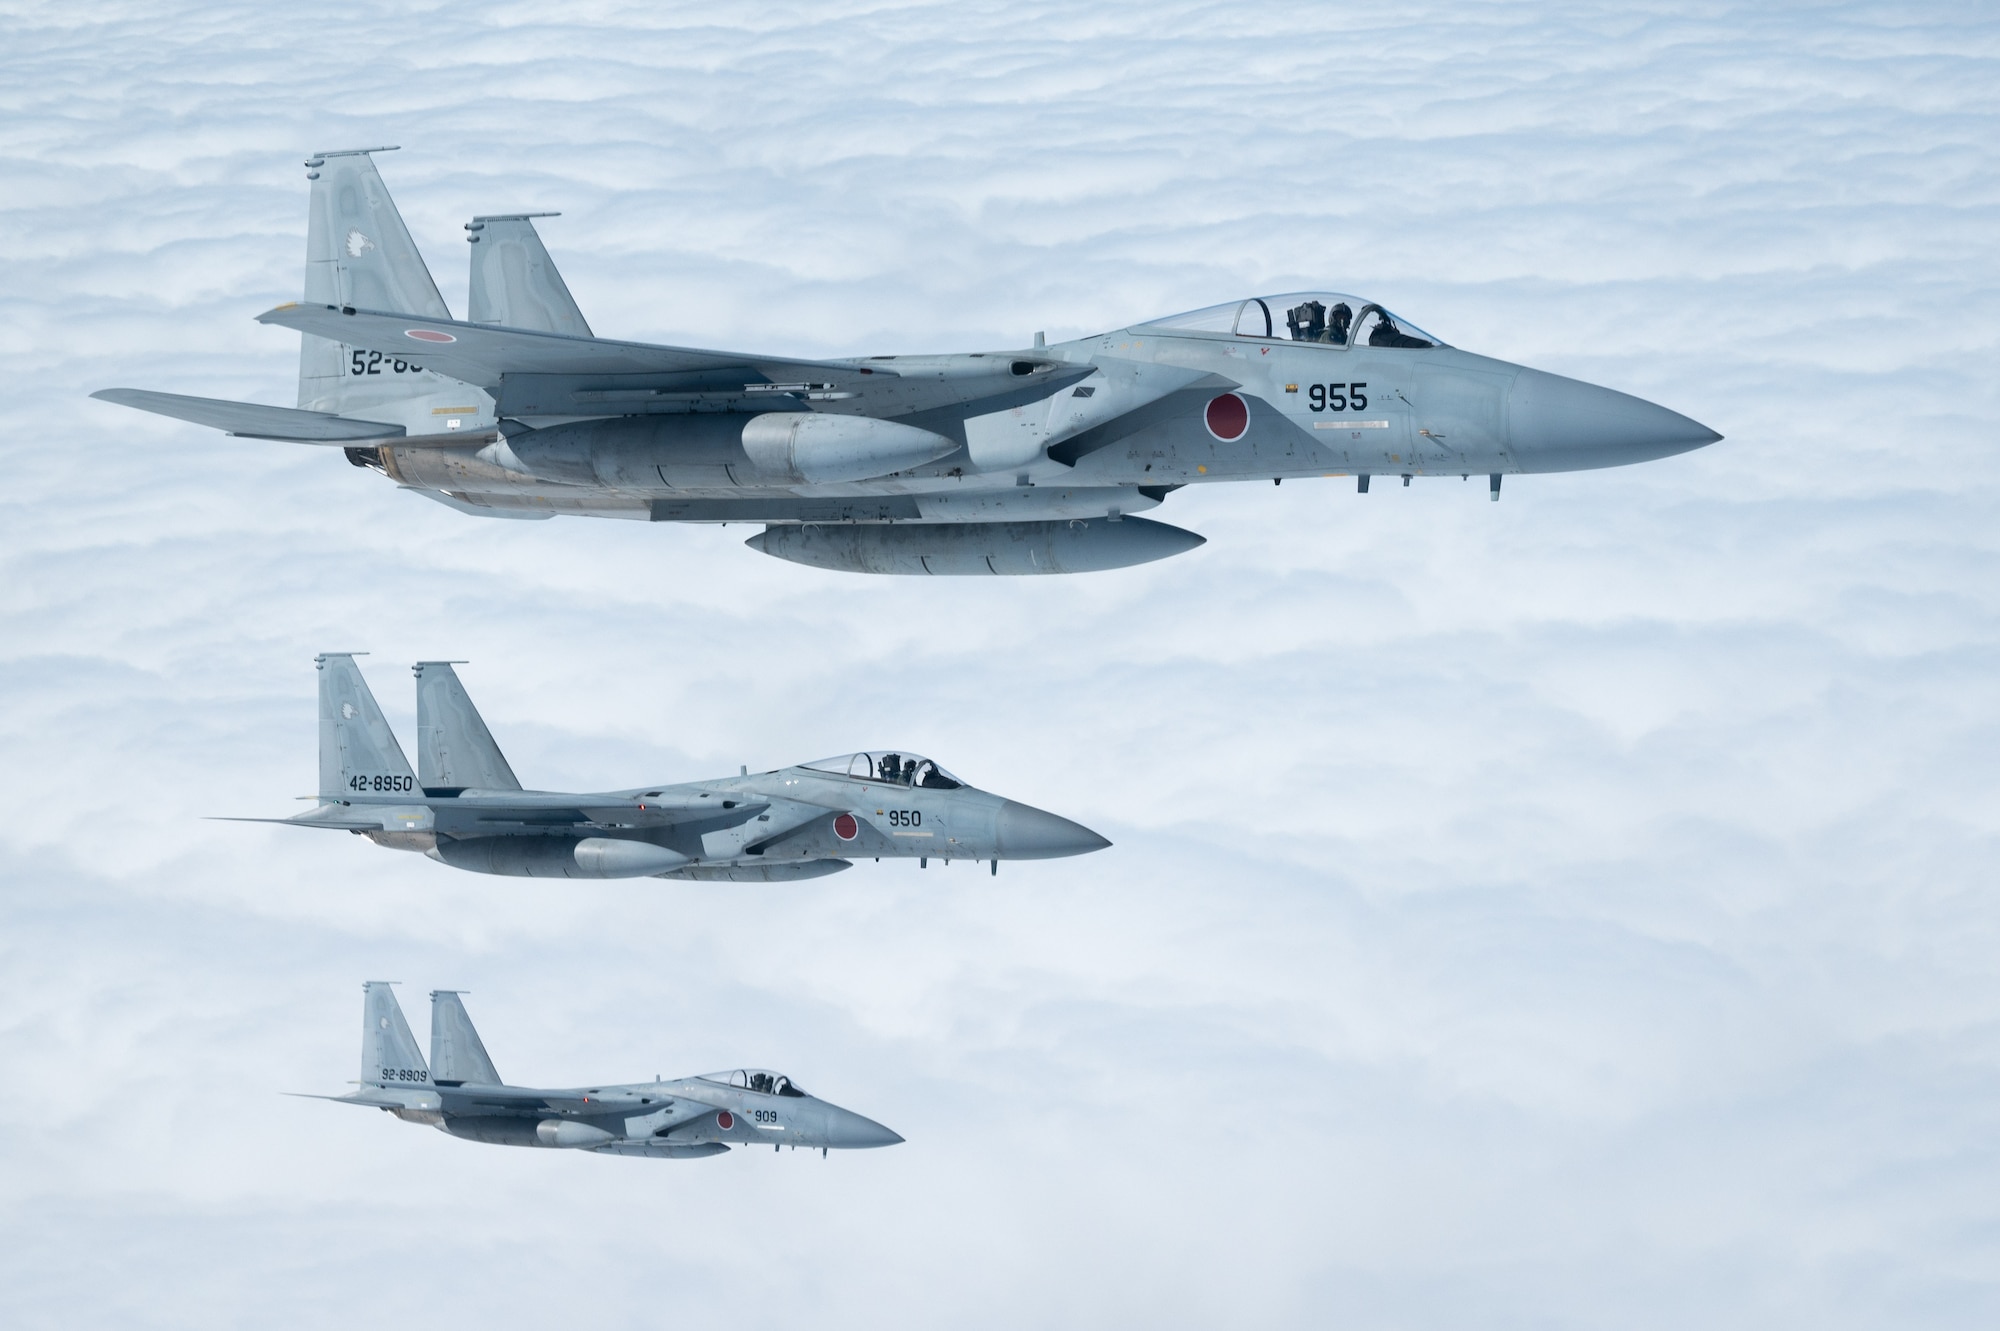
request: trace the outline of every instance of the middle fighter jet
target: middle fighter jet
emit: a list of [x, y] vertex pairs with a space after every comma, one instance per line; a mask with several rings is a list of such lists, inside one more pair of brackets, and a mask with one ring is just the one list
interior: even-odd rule
[[319, 655], [320, 786], [316, 808], [288, 819], [239, 819], [352, 832], [389, 848], [418, 851], [454, 868], [510, 876], [581, 879], [642, 877], [757, 882], [814, 878], [846, 869], [860, 857], [990, 861], [1065, 857], [1106, 848], [1110, 842], [1071, 820], [969, 786], [929, 759], [902, 750], [853, 753], [753, 775], [601, 793], [524, 791], [448, 661], [416, 664], [419, 757], [414, 773], [350, 653]]

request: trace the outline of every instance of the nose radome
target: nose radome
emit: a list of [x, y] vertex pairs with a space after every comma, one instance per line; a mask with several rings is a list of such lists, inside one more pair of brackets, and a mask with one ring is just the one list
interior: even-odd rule
[[1079, 824], [1039, 809], [1010, 800], [1003, 803], [997, 815], [996, 828], [997, 853], [1003, 858], [1026, 859], [1053, 858], [1087, 853], [1109, 847], [1109, 841]]
[[847, 1110], [839, 1110], [833, 1114], [829, 1132], [829, 1145], [845, 1149], [864, 1149], [882, 1147], [903, 1143], [904, 1139], [900, 1135], [880, 1124]]
[[1511, 387], [1508, 400], [1509, 443], [1519, 465], [1527, 472], [1583, 469], [1628, 464], [1669, 456], [1717, 442], [1723, 436], [1696, 421], [1643, 399], [1592, 384], [1534, 370], [1522, 370]]

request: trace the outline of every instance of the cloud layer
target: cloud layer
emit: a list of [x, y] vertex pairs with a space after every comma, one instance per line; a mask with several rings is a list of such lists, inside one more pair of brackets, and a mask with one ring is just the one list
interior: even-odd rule
[[[334, 1327], [381, 1315], [654, 1327], [664, 1320], [841, 1326], [1987, 1326], [2000, 1314], [2000, 1005], [1996, 785], [1996, 114], [2000, 26], [1983, 7], [1407, 6], [1371, 18], [1324, 6], [1184, 5], [350, 6], [308, 24], [258, 5], [16, 7], [0, 48], [0, 344], [13, 414], [0, 507], [0, 836], [0, 1056], [16, 1127], [0, 1148], [0, 1311], [13, 1326]], [[1455, 479], [1355, 495], [1349, 482], [1181, 491], [1162, 514], [1211, 542], [1167, 564], [1070, 580], [869, 581], [785, 565], [742, 549], [745, 530], [463, 519], [316, 449], [238, 441], [85, 400], [111, 384], [289, 403], [296, 345], [250, 317], [299, 291], [306, 151], [401, 142], [380, 164], [454, 309], [465, 307], [460, 223], [475, 212], [561, 208], [542, 233], [600, 334], [810, 354], [1001, 348], [1104, 329], [1254, 291], [1328, 285], [1377, 297], [1458, 345], [1655, 398], [1729, 436], [1705, 452], [1628, 471], [1512, 480], [1500, 505]], [[682, 779], [892, 743], [1107, 833], [1114, 851], [1040, 866], [875, 866], [785, 889], [490, 881], [337, 837], [200, 820], [288, 812], [313, 781], [312, 653], [359, 648], [407, 739], [410, 660], [451, 655], [524, 780], [560, 789]], [[360, 980], [398, 978], [419, 1026], [428, 987], [461, 987], [503, 1074], [543, 1085], [764, 1064], [897, 1129], [910, 1141], [885, 1153], [653, 1163], [476, 1147], [278, 1090], [338, 1092], [353, 1070]]]

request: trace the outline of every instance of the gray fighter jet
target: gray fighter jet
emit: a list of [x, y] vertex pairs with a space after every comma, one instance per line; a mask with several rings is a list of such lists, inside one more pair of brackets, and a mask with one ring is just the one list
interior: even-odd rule
[[1372, 477], [1486, 476], [1497, 500], [1503, 475], [1598, 468], [1663, 458], [1721, 438], [1694, 420], [1633, 396], [1453, 348], [1370, 299], [1324, 290], [1252, 297], [1057, 345], [965, 354], [889, 355], [820, 360], [617, 341], [594, 336], [533, 227], [533, 213], [476, 217], [467, 227], [472, 256], [468, 320], [453, 320], [375, 168], [368, 149], [313, 156], [304, 299], [259, 317], [304, 335], [296, 409], [115, 388], [94, 396], [251, 437], [340, 446], [350, 461], [468, 514], [529, 519], [571, 514], [656, 521], [766, 523], [746, 544], [769, 555], [824, 568], [871, 573], [1034, 574], [1109, 569], [1166, 557], [1203, 543], [1195, 533], [1136, 517], [1190, 483], [1353, 475], [1364, 493]]
[[732, 1144], [850, 1150], [899, 1144], [904, 1138], [878, 1123], [807, 1094], [785, 1075], [746, 1068], [673, 1080], [550, 1090], [507, 1085], [501, 1080], [456, 991], [433, 991], [431, 1059], [427, 1067], [389, 982], [366, 982], [360, 1088], [346, 1095], [306, 1097], [377, 1108], [468, 1140], [504, 1145], [580, 1149], [604, 1154], [689, 1159], [726, 1153]]
[[994, 874], [1001, 859], [1056, 859], [1106, 848], [1110, 842], [1073, 821], [969, 786], [929, 759], [905, 750], [854, 753], [754, 775], [602, 793], [524, 791], [453, 670], [453, 662], [422, 662], [416, 666], [419, 760], [414, 773], [350, 652], [319, 655], [320, 790], [316, 807], [289, 819], [231, 819], [353, 832], [390, 848], [419, 851], [451, 867], [498, 875], [576, 879], [641, 877], [762, 883], [813, 878], [847, 869], [857, 857], [988, 861]]

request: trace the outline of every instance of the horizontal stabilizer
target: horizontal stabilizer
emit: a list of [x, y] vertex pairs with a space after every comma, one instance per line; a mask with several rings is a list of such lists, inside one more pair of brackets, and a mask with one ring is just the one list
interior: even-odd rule
[[222, 430], [237, 436], [288, 441], [331, 444], [402, 437], [407, 431], [400, 425], [348, 418], [329, 413], [133, 389], [113, 388], [91, 393], [93, 398]]
[[207, 821], [234, 821], [320, 828], [329, 830], [360, 831], [406, 830], [401, 824], [392, 822], [379, 807], [367, 814], [350, 811], [346, 805], [334, 803], [320, 806], [308, 813], [285, 818], [234, 816], [210, 816]]
[[338, 1096], [315, 1093], [279, 1092], [284, 1095], [296, 1098], [312, 1098], [373, 1108], [392, 1110], [402, 1108], [434, 1108], [435, 1096], [408, 1092], [395, 1094], [379, 1091], [359, 1091]]

